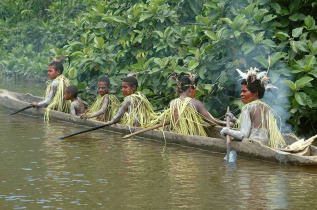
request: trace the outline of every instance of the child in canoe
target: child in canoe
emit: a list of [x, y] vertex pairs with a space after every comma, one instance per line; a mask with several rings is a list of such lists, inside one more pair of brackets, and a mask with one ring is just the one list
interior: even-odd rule
[[157, 120], [153, 122], [153, 125], [161, 121], [169, 121], [168, 130], [178, 133], [182, 134], [191, 135], [196, 135], [207, 136], [206, 129], [205, 129], [209, 124], [216, 125], [226, 125], [226, 122], [219, 120], [215, 118], [207, 111], [202, 102], [196, 99], [195, 98], [196, 87], [195, 82], [195, 75], [188, 74], [179, 81], [176, 79], [178, 86], [178, 91], [180, 94], [179, 98], [177, 98], [171, 101], [169, 109], [165, 110]]
[[71, 85], [67, 87], [65, 91], [65, 99], [66, 101], [69, 100], [71, 101], [70, 108], [70, 114], [74, 115], [78, 115], [76, 116], [83, 114], [87, 110], [88, 104], [78, 97], [77, 98], [78, 93], [78, 89], [75, 85]]
[[53, 60], [50, 64], [48, 70], [48, 79], [52, 81], [47, 87], [44, 100], [37, 103], [38, 102], [32, 102], [31, 105], [35, 107], [47, 107], [45, 117], [47, 121], [49, 117], [49, 111], [51, 110], [55, 110], [68, 113], [69, 111], [69, 107], [70, 103], [64, 101], [64, 92], [65, 88], [69, 85], [69, 81], [63, 74], [63, 70], [64, 70], [62, 62], [65, 59], [63, 58], [59, 60], [53, 59]]
[[120, 103], [118, 99], [112, 94], [108, 94], [110, 87], [110, 82], [108, 78], [104, 76], [103, 76], [98, 79], [97, 88], [99, 95], [94, 103], [90, 109], [88, 113], [81, 114], [81, 118], [92, 118], [96, 117], [97, 120], [106, 122], [112, 119], [116, 113], [120, 105]]
[[137, 91], [138, 83], [137, 79], [131, 76], [127, 78], [123, 79], [122, 86], [121, 90], [125, 98], [121, 106], [116, 114], [112, 120], [107, 123], [109, 124], [113, 124], [121, 121], [122, 124], [130, 126], [141, 127], [147, 127], [151, 121], [158, 117], [153, 110], [153, 108], [151, 104], [144, 95]]

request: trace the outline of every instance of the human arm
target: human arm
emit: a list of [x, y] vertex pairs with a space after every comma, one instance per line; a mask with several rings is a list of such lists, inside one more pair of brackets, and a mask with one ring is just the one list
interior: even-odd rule
[[44, 100], [37, 103], [36, 102], [32, 102], [31, 105], [35, 107], [45, 107], [49, 105], [54, 97], [57, 90], [57, 89], [59, 82], [58, 80], [54, 80], [51, 85], [51, 87], [47, 96]]
[[70, 114], [72, 115], [76, 115], [75, 102], [72, 102], [70, 106]]
[[84, 114], [83, 116], [86, 116], [86, 118], [91, 118], [99, 116], [103, 114], [105, 114], [106, 111], [109, 103], [109, 97], [104, 97], [101, 109], [97, 111], [96, 112], [89, 115]]
[[109, 123], [113, 124], [119, 122], [124, 114], [126, 113], [124, 112], [127, 112], [129, 107], [131, 104], [131, 99], [129, 96], [123, 103], [116, 114], [112, 120], [107, 123]]
[[247, 111], [249, 110], [243, 110], [241, 114], [242, 116], [241, 123], [241, 127], [240, 131], [230, 129], [226, 127], [221, 130], [220, 133], [223, 136], [229, 135], [235, 138], [236, 139], [241, 141], [242, 139], [247, 138], [250, 136], [251, 130], [251, 122], [250, 113]]
[[198, 112], [211, 122], [212, 122], [219, 125], [225, 126], [226, 124], [226, 122], [224, 121], [222, 121], [213, 117], [206, 109], [202, 103], [203, 102], [199, 102], [201, 101], [194, 99], [196, 100], [192, 100], [194, 101], [192, 102]]
[[229, 116], [230, 118], [230, 122], [235, 123], [236, 123], [237, 119], [231, 112], [227, 113], [226, 113], [225, 117]]

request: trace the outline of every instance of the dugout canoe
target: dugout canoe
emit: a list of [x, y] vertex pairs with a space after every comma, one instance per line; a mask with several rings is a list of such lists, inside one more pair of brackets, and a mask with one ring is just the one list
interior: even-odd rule
[[[259, 143], [250, 140], [241, 142], [237, 141], [232, 141], [231, 146], [231, 150], [236, 150], [239, 156], [252, 158], [285, 164], [296, 165], [308, 165], [317, 166], [317, 147], [310, 145], [310, 156], [302, 156], [272, 149], [266, 146], [260, 145]], [[173, 143], [217, 152], [226, 153], [226, 144], [225, 140], [221, 138], [219, 132], [221, 127], [216, 126], [211, 129], [211, 137], [183, 135], [170, 132], [164, 132], [156, 130], [149, 131], [138, 136], [140, 136], [157, 140], [169, 143]], [[30, 102], [39, 101], [43, 98], [27, 94], [23, 94], [9, 91], [4, 89], [0, 89], [0, 104], [13, 111], [21, 109], [29, 105]], [[92, 120], [80, 119], [79, 117], [64, 113], [55, 111], [50, 111], [51, 120], [59, 120], [87, 126], [98, 126], [104, 123]], [[106, 127], [102, 130], [108, 130], [118, 132], [125, 134], [140, 130], [141, 128], [130, 127], [123, 125], [118, 124]], [[38, 116], [43, 116], [46, 108], [31, 108], [21, 112], [28, 114]], [[288, 144], [292, 143], [296, 140], [289, 135], [286, 139]]]

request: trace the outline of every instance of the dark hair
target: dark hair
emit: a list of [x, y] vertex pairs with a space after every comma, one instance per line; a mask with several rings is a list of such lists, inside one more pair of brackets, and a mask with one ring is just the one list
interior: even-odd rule
[[110, 86], [110, 80], [105, 76], [101, 76], [100, 78], [99, 76], [98, 82], [105, 82], [109, 88]]
[[125, 77], [127, 78], [123, 79], [123, 82], [129, 83], [127, 84], [131, 87], [136, 86], [137, 89], [138, 87], [138, 82], [136, 78], [134, 77]]
[[241, 85], [246, 85], [248, 90], [252, 93], [256, 93], [257, 91], [258, 95], [258, 98], [261, 99], [263, 98], [265, 92], [265, 88], [261, 81], [259, 80], [254, 80], [251, 84], [251, 82], [248, 83], [246, 79], [244, 79], [241, 81]]
[[64, 69], [62, 63], [58, 61], [52, 61], [49, 66], [54, 66], [52, 67], [56, 70], [54, 71], [58, 71], [59, 69], [60, 73], [61, 74], [62, 74]]
[[66, 92], [70, 94], [73, 98], [77, 98], [78, 93], [78, 89], [77, 86], [73, 85], [71, 85], [66, 88]]
[[192, 84], [192, 82], [189, 78], [188, 76], [185, 76], [183, 77], [179, 80], [180, 84], [179, 90], [181, 91], [179, 92], [186, 92], [190, 86], [193, 90], [195, 88], [195, 84]]

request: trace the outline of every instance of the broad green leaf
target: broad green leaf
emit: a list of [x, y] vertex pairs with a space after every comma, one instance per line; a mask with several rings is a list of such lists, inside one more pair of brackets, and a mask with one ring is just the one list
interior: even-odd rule
[[296, 88], [294, 82], [293, 82], [289, 80], [283, 80], [283, 83], [287, 84], [290, 88], [291, 90], [295, 91]]
[[213, 88], [213, 85], [211, 84], [205, 84], [204, 83], [203, 88], [208, 91], [209, 94], [212, 90]]
[[307, 95], [305, 93], [301, 92], [297, 92], [296, 94], [295, 92], [295, 98], [298, 103], [303, 106], [307, 105], [307, 101], [306, 99]]
[[292, 15], [288, 18], [291, 20], [295, 22], [300, 20], [304, 20], [306, 16], [304, 14], [300, 13], [296, 13]]
[[152, 31], [155, 33], [159, 35], [161, 39], [162, 38], [163, 38], [164, 35], [163, 34], [161, 31]]
[[292, 30], [292, 36], [296, 38], [300, 36], [302, 34], [303, 28], [301, 27], [297, 28], [296, 28]]
[[295, 44], [296, 48], [304, 52], [308, 52], [308, 46], [305, 41], [296, 41]]
[[270, 6], [274, 9], [277, 14], [280, 14], [281, 12], [281, 8], [279, 4], [277, 3], [271, 3]]
[[298, 90], [305, 86], [314, 79], [311, 77], [306, 76], [304, 77], [303, 77], [297, 80], [295, 83], [296, 90]]
[[75, 68], [71, 68], [69, 71], [69, 75], [71, 79], [74, 79], [76, 76], [76, 69]]
[[282, 32], [278, 32], [274, 35], [278, 38], [289, 38], [289, 35], [286, 33]]
[[259, 62], [263, 67], [267, 69], [269, 66], [268, 60], [262, 56], [257, 56], [253, 58], [255, 60]]
[[242, 45], [241, 49], [244, 53], [246, 56], [248, 54], [255, 49], [255, 44], [248, 42], [246, 42]]
[[281, 52], [275, 52], [277, 53], [273, 53], [270, 57], [270, 67], [274, 65], [277, 61], [286, 56], [287, 56], [287, 53]]
[[275, 41], [274, 43], [271, 39], [264, 39], [266, 40], [261, 41], [261, 43], [271, 47], [276, 47]]
[[152, 14], [142, 14], [139, 19], [139, 22], [141, 22], [153, 16]]
[[94, 40], [95, 46], [98, 48], [102, 48], [104, 44], [104, 39], [101, 37], [95, 37]]
[[223, 21], [229, 24], [230, 25], [232, 25], [233, 22], [228, 18], [221, 18], [218, 20]]
[[263, 23], [261, 24], [265, 23], [269, 22], [277, 17], [278, 16], [270, 14], [265, 16], [264, 17], [261, 23]]
[[143, 70], [143, 66], [141, 64], [137, 63], [130, 66], [134, 69], [140, 70]]
[[126, 23], [125, 17], [124, 19], [122, 16], [109, 16], [105, 15], [102, 19], [104, 20], [120, 23]]
[[307, 73], [315, 77], [316, 79], [317, 77], [317, 69], [310, 71]]
[[205, 31], [204, 33], [212, 40], [216, 41], [217, 40], [217, 36], [214, 32], [210, 31]]
[[311, 29], [313, 25], [314, 26], [315, 25], [315, 21], [313, 17], [311, 16], [307, 16], [304, 21], [305, 25], [307, 28], [307, 29]]
[[189, 71], [190, 71], [194, 70], [198, 65], [199, 67], [199, 63], [194, 60], [191, 60], [188, 65], [188, 67]]
[[259, 33], [254, 37], [252, 37], [254, 42], [257, 43], [261, 42], [263, 39], [263, 37], [265, 33], [264, 31]]

